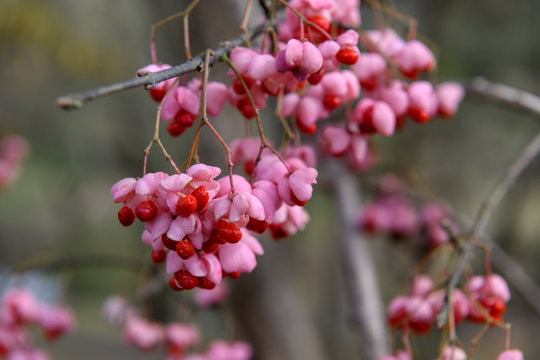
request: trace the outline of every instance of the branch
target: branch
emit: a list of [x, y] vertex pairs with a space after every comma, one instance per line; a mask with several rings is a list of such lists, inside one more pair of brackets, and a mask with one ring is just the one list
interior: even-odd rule
[[476, 221], [471, 232], [472, 237], [477, 238], [481, 237], [486, 226], [493, 214], [493, 213], [500, 201], [511, 187], [523, 171], [538, 154], [540, 151], [540, 133], [538, 133], [531, 143], [527, 146], [519, 158], [511, 165], [501, 181], [493, 191], [489, 197], [484, 203], [479, 211]]
[[535, 95], [503, 84], [493, 83], [482, 77], [475, 77], [467, 87], [467, 94], [486, 99], [493, 102], [528, 112], [536, 116], [540, 116], [540, 97]]
[[[153, 73], [93, 89], [84, 92], [76, 93], [71, 93], [57, 98], [56, 103], [62, 108], [68, 110], [81, 108], [86, 103], [93, 100], [129, 89], [138, 87], [143, 85], [150, 88], [165, 80], [183, 75], [191, 72], [202, 71], [204, 67], [204, 53], [194, 58], [183, 63], [165, 70]], [[236, 47], [240, 46], [246, 42], [246, 34], [240, 36], [231, 40], [222, 42], [218, 47], [212, 49], [213, 53], [210, 57], [209, 64], [212, 65], [219, 61], [222, 55], [228, 54]], [[251, 33], [250, 38], [252, 39], [256, 37], [261, 33], [264, 26], [259, 26]]]
[[[540, 132], [535, 137], [524, 150], [520, 156], [514, 161], [490, 195], [482, 205], [478, 212], [476, 220], [472, 227], [470, 234], [471, 238], [479, 239], [483, 237], [483, 233], [496, 208], [500, 201], [512, 186], [525, 169], [540, 151]], [[477, 95], [494, 102], [529, 112], [536, 116], [540, 116], [540, 98], [532, 94], [501, 84], [491, 83], [485, 79], [481, 78], [475, 78], [468, 87], [468, 94]], [[463, 273], [465, 266], [472, 256], [474, 248], [473, 244], [469, 241], [463, 241], [460, 245], [461, 254], [456, 264], [448, 285], [448, 289], [449, 293], [455, 289]]]
[[328, 163], [328, 173], [332, 174], [331, 178], [333, 189], [336, 194], [341, 228], [341, 260], [343, 267], [345, 282], [355, 323], [360, 327], [363, 345], [362, 350], [367, 360], [373, 360], [387, 353], [385, 328], [384, 327], [385, 322], [375, 269], [367, 240], [361, 236], [357, 229], [356, 220], [356, 214], [359, 207], [357, 203], [358, 199], [357, 186], [353, 178], [341, 164]]

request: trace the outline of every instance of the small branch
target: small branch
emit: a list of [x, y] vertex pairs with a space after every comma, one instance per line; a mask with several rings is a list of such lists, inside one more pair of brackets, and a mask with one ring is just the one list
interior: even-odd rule
[[536, 116], [540, 116], [540, 97], [532, 94], [503, 84], [493, 83], [482, 77], [478, 77], [473, 79], [467, 87], [467, 94], [479, 97], [500, 104], [528, 112]]
[[500, 201], [524, 170], [536, 156], [540, 151], [540, 133], [538, 133], [531, 143], [527, 146], [521, 155], [509, 168], [503, 178], [482, 206], [477, 216], [477, 219], [471, 232], [472, 238], [477, 238], [481, 237], [487, 224], [491, 218], [496, 208]]
[[157, 143], [161, 150], [165, 158], [165, 160], [169, 162], [176, 172], [176, 173], [180, 173], [178, 168], [172, 158], [168, 153], [160, 139], [159, 134], [159, 127], [162, 107], [168, 97], [173, 92], [177, 85], [178, 79], [176, 79], [167, 91], [165, 95], [157, 109], [157, 112], [154, 129], [154, 134], [150, 142], [144, 151], [143, 168], [143, 175], [146, 175], [147, 165], [148, 156], [152, 147], [154, 143]]
[[243, 78], [226, 54], [225, 53], [222, 57], [221, 61], [225, 62], [233, 71], [242, 85], [244, 89], [250, 103], [254, 110], [256, 122], [259, 134], [261, 145], [257, 158], [255, 162], [255, 166], [259, 162], [263, 149], [267, 148], [282, 162], [286, 169], [290, 172], [291, 170], [288, 164], [277, 150], [267, 142], [264, 133], [261, 120], [260, 115], [259, 109], [258, 109], [250, 91]]
[[362, 338], [362, 351], [366, 359], [373, 360], [387, 353], [385, 323], [375, 269], [367, 240], [358, 233], [356, 222], [356, 214], [358, 207], [357, 201], [358, 197], [357, 190], [358, 186], [351, 175], [343, 169], [342, 164], [329, 163], [328, 173], [332, 174], [331, 178], [333, 188], [337, 198], [339, 215], [342, 233], [340, 237], [341, 257], [341, 263], [343, 264], [344, 282], [350, 301], [351, 309], [355, 323], [359, 326]]
[[[138, 77], [78, 93], [71, 93], [57, 98], [56, 102], [62, 108], [68, 110], [81, 108], [86, 103], [93, 100], [129, 89], [144, 86], [150, 88], [165, 80], [189, 73], [202, 70], [204, 66], [204, 53], [192, 59], [173, 67], [159, 72], [151, 73]], [[223, 42], [217, 47], [212, 50], [213, 54], [208, 61], [210, 66], [219, 61], [222, 55], [228, 54], [236, 47], [240, 46], [245, 43], [245, 35], [244, 34], [234, 39]], [[262, 31], [264, 25], [256, 28], [251, 35], [251, 39], [257, 37]]]
[[152, 25], [151, 30], [151, 55], [153, 63], [158, 64], [156, 51], [155, 46], [155, 33], [158, 27], [159, 27], [170, 21], [171, 21], [180, 17], [184, 17], [184, 26], [185, 34], [184, 32], [185, 40], [186, 52], [188, 59], [191, 59], [189, 48], [189, 33], [186, 29], [187, 25], [187, 18], [199, 2], [201, 0], [194, 0], [185, 10], [179, 13], [170, 16]]
[[247, 26], [249, 19], [250, 14], [253, 0], [247, 0], [246, 8], [245, 8], [242, 21], [240, 28], [240, 29], [245, 35], [246, 40], [246, 44], [248, 48], [251, 48], [251, 44], [249, 40], [249, 36]]

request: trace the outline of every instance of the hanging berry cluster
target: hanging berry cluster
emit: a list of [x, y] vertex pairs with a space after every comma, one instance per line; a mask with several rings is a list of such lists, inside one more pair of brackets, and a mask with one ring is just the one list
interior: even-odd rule
[[42, 331], [45, 339], [53, 341], [72, 331], [75, 326], [75, 320], [70, 309], [59, 305], [49, 305], [44, 303], [37, 299], [33, 293], [26, 289], [20, 288], [14, 288], [4, 293], [0, 304], [0, 357], [8, 359], [27, 359], [46, 360], [50, 358], [46, 353], [35, 347], [33, 340], [31, 328], [35, 327]]
[[164, 324], [145, 319], [121, 297], [113, 296], [107, 299], [103, 307], [104, 313], [110, 323], [123, 329], [123, 338], [126, 343], [146, 352], [153, 350], [161, 346], [166, 348], [167, 360], [211, 360], [220, 359], [247, 360], [252, 357], [253, 349], [248, 343], [241, 341], [234, 341], [214, 340], [204, 353], [196, 353], [186, 354], [190, 348], [201, 343], [201, 335], [198, 327], [194, 325], [175, 322]]
[[[171, 175], [160, 173], [145, 174], [142, 178], [127, 178], [114, 185], [111, 192], [115, 202], [124, 204], [117, 215], [121, 223], [127, 227], [137, 218], [146, 224], [142, 240], [152, 246], [152, 259], [158, 263], [166, 260], [168, 273], [172, 274], [170, 284], [173, 289], [212, 288], [226, 276], [236, 277], [243, 272], [250, 272], [256, 265], [255, 255], [264, 253], [254, 234], [269, 231], [276, 240], [289, 236], [305, 226], [309, 218], [303, 207], [310, 198], [317, 177], [315, 150], [301, 144], [298, 131], [306, 135], [316, 135], [319, 123], [341, 107], [347, 109], [344, 125], [328, 125], [320, 133], [320, 144], [323, 151], [335, 157], [347, 156], [351, 168], [362, 169], [374, 162], [368, 139], [377, 134], [389, 136], [409, 118], [423, 124], [437, 115], [452, 117], [463, 95], [462, 87], [454, 83], [445, 83], [434, 86], [428, 81], [414, 81], [421, 73], [433, 70], [436, 62], [433, 53], [418, 39], [402, 40], [391, 28], [360, 32], [351, 28], [360, 26], [359, 1], [309, 0], [294, 0], [290, 2], [278, 1], [286, 6], [285, 19], [276, 25], [274, 31], [265, 33], [260, 47], [237, 47], [221, 59], [229, 64], [230, 85], [208, 80], [207, 65], [202, 79], [194, 78], [180, 86], [178, 80], [169, 79], [150, 89], [151, 98], [160, 103], [158, 119], [166, 123], [168, 133], [174, 137], [182, 135], [200, 117], [188, 164], [196, 151], [200, 129], [206, 124], [223, 145], [228, 155], [229, 175], [218, 179], [219, 168], [200, 163]], [[236, 107], [246, 120], [255, 118], [260, 138], [244, 137], [227, 144], [212, 126], [207, 116], [218, 116], [227, 102]], [[259, 110], [265, 108], [270, 97], [277, 98], [277, 112], [289, 139], [295, 138], [296, 147], [287, 142], [281, 150], [276, 150], [264, 136]], [[165, 70], [171, 67], [157, 62], [138, 71], [138, 75]], [[232, 167], [242, 163], [246, 177], [232, 174]], [[295, 136], [290, 126], [298, 130]]]

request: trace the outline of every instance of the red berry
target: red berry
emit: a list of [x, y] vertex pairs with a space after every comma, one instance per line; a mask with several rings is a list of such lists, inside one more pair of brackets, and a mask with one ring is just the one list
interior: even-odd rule
[[216, 228], [218, 235], [230, 243], [237, 243], [242, 237], [242, 233], [240, 229], [233, 223], [222, 220], [219, 220]]
[[153, 250], [151, 253], [151, 257], [153, 262], [157, 264], [160, 263], [162, 263], [166, 258], [166, 252], [163, 250]]
[[409, 79], [413, 80], [419, 77], [419, 71], [416, 69], [408, 70], [400, 69], [403, 75], [404, 75]]
[[[233, 81], [232, 86], [233, 90], [238, 94], [245, 94], [246, 92], [241, 82], [237, 77]], [[248, 89], [250, 88], [253, 83], [253, 81], [251, 78], [242, 76], [242, 78]]]
[[317, 85], [322, 79], [325, 73], [325, 71], [324, 67], [320, 67], [322, 68], [320, 69], [315, 73], [310, 74], [307, 80], [311, 85]]
[[[323, 30], [327, 33], [330, 31], [331, 23], [329, 20], [324, 17], [318, 15], [308, 18], [308, 22], [309, 21], [319, 26]], [[310, 26], [308, 33], [309, 37], [312, 42], [317, 43], [324, 41], [327, 39], [324, 33], [314, 26]]]
[[262, 87], [263, 91], [271, 96], [275, 97], [278, 96], [281, 89], [280, 83], [276, 82], [274, 82], [270, 79], [271, 80], [263, 81], [262, 83]]
[[428, 122], [430, 118], [428, 113], [425, 111], [415, 108], [409, 108], [409, 112], [408, 110], [409, 115], [415, 122], [420, 123], [424, 123]]
[[176, 137], [181, 135], [185, 132], [186, 128], [187, 127], [183, 126], [179, 121], [173, 120], [168, 124], [166, 128], [168, 132], [172, 137]]
[[247, 97], [243, 97], [237, 104], [237, 106], [239, 110], [246, 119], [251, 119], [255, 117], [255, 111], [250, 101]]
[[135, 210], [135, 214], [141, 221], [146, 222], [154, 219], [157, 215], [157, 208], [153, 202], [154, 201], [148, 200], [140, 203], [136, 206]]
[[178, 215], [184, 217], [188, 217], [196, 211], [197, 207], [197, 200], [194, 196], [190, 194], [179, 198], [176, 208], [176, 211]]
[[406, 122], [406, 117], [404, 116], [397, 116], [396, 119], [396, 129], [402, 129]]
[[222, 245], [227, 243], [227, 241], [218, 234], [216, 230], [214, 230], [211, 235], [210, 238], [210, 240], [218, 244], [220, 244]]
[[175, 117], [175, 121], [179, 123], [181, 125], [187, 128], [192, 126], [194, 122], [194, 116], [190, 113], [184, 110], [181, 110], [181, 111], [177, 113]]
[[201, 277], [200, 279], [199, 277], [199, 287], [201, 288], [210, 290], [215, 288], [216, 284], [212, 282], [205, 277]]
[[290, 194], [291, 200], [294, 204], [299, 206], [303, 206], [308, 202], [306, 201], [302, 201], [298, 199], [292, 190], [290, 190]]
[[330, 111], [335, 109], [339, 107], [341, 104], [341, 99], [336, 95], [330, 94], [326, 94], [323, 99], [323, 104], [326, 109]]
[[203, 244], [202, 250], [206, 253], [213, 253], [220, 245], [220, 244], [210, 239], [204, 243]]
[[360, 85], [365, 89], [371, 90], [375, 88], [377, 84], [377, 79], [371, 78], [363, 80], [360, 81]]
[[503, 314], [506, 310], [506, 306], [505, 302], [499, 299], [495, 299], [489, 311], [491, 316], [497, 319], [501, 319]]
[[183, 288], [187, 290], [190, 290], [198, 286], [199, 282], [198, 278], [191, 274], [189, 271], [185, 270], [180, 270], [174, 274], [174, 276], [179, 285]]
[[52, 327], [54, 328], [46, 329], [43, 332], [45, 338], [50, 341], [59, 338], [63, 333], [64, 335], [64, 330], [60, 327]]
[[226, 273], [224, 275], [229, 277], [235, 279], [239, 278], [241, 274], [239, 271], [234, 272]]
[[209, 195], [208, 191], [205, 186], [201, 186], [197, 188], [190, 194], [196, 198], [197, 204], [196, 211], [199, 212], [203, 210], [206, 206], [209, 200]]
[[261, 234], [265, 232], [269, 225], [268, 221], [262, 220], [258, 220], [250, 217], [250, 219], [247, 225], [246, 226], [247, 229], [259, 234]]
[[414, 320], [414, 319], [409, 321], [409, 324], [412, 330], [420, 334], [426, 334], [430, 331], [432, 323], [432, 321], [429, 321], [425, 319], [419, 320]]
[[181, 258], [185, 260], [190, 258], [191, 257], [195, 254], [195, 249], [191, 242], [188, 240], [181, 240], [177, 242], [176, 247], [176, 252]]
[[296, 120], [296, 124], [299, 130], [303, 133], [308, 135], [312, 135], [316, 133], [317, 129], [317, 125], [314, 123], [310, 125], [306, 125], [297, 119]]
[[169, 238], [168, 237], [166, 233], [162, 235], [161, 238], [163, 244], [167, 249], [175, 251], [176, 249], [176, 247], [177, 241], [176, 241]]
[[362, 122], [359, 127], [360, 127], [361, 132], [364, 134], [372, 134], [376, 133], [376, 130], [373, 124], [373, 120], [372, 116], [373, 110], [373, 106], [369, 106], [364, 112], [362, 118]]
[[255, 167], [255, 165], [254, 161], [247, 161], [244, 165], [244, 171], [247, 175], [251, 175]]
[[282, 224], [278, 224], [276, 225], [272, 224], [269, 228], [270, 229], [270, 233], [273, 239], [276, 240], [280, 240], [287, 237], [289, 234], [283, 229]]
[[161, 102], [164, 97], [166, 94], [167, 90], [165, 87], [161, 86], [162, 87], [155, 87], [151, 89], [150, 90], [149, 92], [152, 99], [157, 102]]
[[355, 45], [349, 44], [343, 44], [340, 49], [336, 55], [337, 60], [342, 64], [347, 65], [352, 65], [356, 63], [360, 55], [358, 50]]
[[176, 276], [172, 276], [169, 280], [169, 284], [170, 288], [176, 291], [180, 291], [184, 289], [178, 284], [178, 283], [175, 277]]
[[129, 208], [127, 206], [123, 206], [118, 212], [118, 218], [120, 222], [123, 226], [128, 226], [132, 224], [134, 222], [135, 216], [134, 212]]
[[331, 25], [331, 21], [326, 18], [322, 16], [318, 15], [306, 19], [309, 21], [317, 25], [327, 32], [330, 31]]

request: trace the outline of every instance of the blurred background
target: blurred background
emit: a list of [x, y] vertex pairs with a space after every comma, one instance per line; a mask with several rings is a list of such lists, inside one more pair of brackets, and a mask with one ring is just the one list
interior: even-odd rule
[[[144, 149], [152, 137], [156, 106], [143, 89], [134, 89], [90, 103], [79, 110], [67, 112], [56, 107], [55, 97], [134, 77], [136, 70], [150, 63], [150, 25], [185, 8], [189, 1], [157, 0], [76, 1], [70, 0], [0, 0], [0, 138], [13, 132], [28, 138], [32, 148], [17, 182], [0, 193], [0, 264], [4, 273], [10, 269], [31, 268], [30, 278], [42, 279], [51, 286], [37, 286], [45, 299], [68, 303], [76, 312], [78, 331], [45, 348], [57, 359], [164, 359], [160, 350], [145, 354], [123, 344], [120, 331], [107, 324], [101, 313], [102, 302], [113, 293], [129, 297], [141, 290], [152, 273], [164, 269], [152, 267], [147, 248], [140, 242], [141, 224], [124, 229], [115, 218], [119, 208], [109, 196], [110, 187], [121, 178], [141, 175]], [[277, 244], [264, 235], [261, 240], [266, 252], [254, 272], [235, 281], [227, 310], [193, 310], [189, 294], [167, 291], [147, 300], [146, 309], [158, 319], [198, 322], [203, 334], [202, 350], [214, 338], [238, 338], [253, 342], [257, 359], [349, 359], [360, 357], [359, 335], [352, 324], [345, 296], [337, 245], [339, 231], [333, 195], [322, 183], [307, 207], [312, 219], [306, 230]], [[391, 138], [377, 139], [382, 162], [361, 180], [370, 183], [379, 174], [394, 172], [408, 179], [411, 185], [428, 198], [445, 200], [466, 224], [471, 224], [479, 207], [510, 164], [540, 129], [539, 119], [473, 99], [465, 99], [456, 117], [450, 121], [437, 119], [424, 126], [411, 124]], [[473, 1], [411, 0], [395, 2], [391, 5], [418, 20], [419, 28], [439, 50], [439, 80], [467, 81], [478, 75], [540, 95], [540, 24], [537, 20], [540, 2], [532, 0], [483, 0]], [[540, 285], [540, 268], [536, 260], [540, 255], [540, 161], [534, 161], [500, 205], [487, 231]], [[189, 18], [193, 54], [237, 36], [245, 0], [202, 1]], [[417, 250], [376, 237], [371, 244], [384, 301], [408, 291], [412, 265], [418, 260]], [[512, 323], [512, 346], [522, 349], [529, 360], [540, 356], [540, 317], [514, 290], [505, 319]], [[163, 25], [156, 33], [157, 58], [172, 65], [185, 61], [181, 20]], [[494, 359], [504, 346], [504, 331], [493, 328], [481, 341], [475, 359]], [[229, 142], [244, 125], [239, 113], [230, 107], [214, 122]], [[214, 138], [204, 133], [200, 151], [204, 162], [221, 166], [224, 153]], [[184, 161], [191, 143], [190, 131], [177, 140], [163, 135], [164, 144], [178, 164]], [[413, 349], [425, 360], [438, 349], [438, 334], [413, 339]], [[149, 171], [172, 171], [157, 149], [150, 154]], [[458, 333], [466, 348], [480, 327], [466, 324]], [[279, 125], [268, 111], [265, 125], [277, 144]], [[215, 65], [211, 79], [224, 79], [225, 65]], [[370, 11], [366, 8], [364, 22], [370, 26]], [[3, 276], [3, 288], [14, 279]]]

